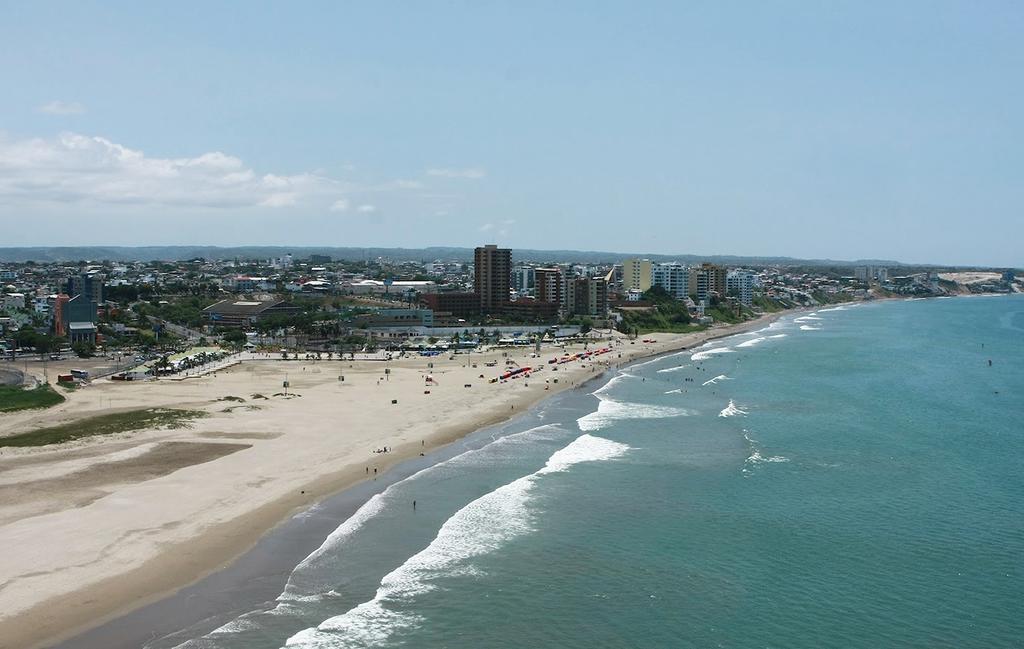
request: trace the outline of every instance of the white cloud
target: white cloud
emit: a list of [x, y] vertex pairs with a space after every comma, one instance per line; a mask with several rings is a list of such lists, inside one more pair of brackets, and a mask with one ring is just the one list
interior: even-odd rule
[[373, 189], [381, 191], [398, 190], [404, 190], [421, 189], [425, 187], [422, 182], [414, 180], [401, 179], [396, 180], [381, 184], [373, 188]]
[[479, 227], [479, 232], [494, 232], [498, 235], [503, 237], [508, 235], [510, 230], [510, 226], [514, 225], [517, 222], [513, 219], [508, 219], [495, 223], [485, 223]]
[[73, 115], [82, 114], [86, 112], [85, 106], [77, 102], [65, 102], [58, 100], [54, 100], [42, 105], [38, 107], [38, 111], [42, 113], [54, 115]]
[[426, 171], [427, 176], [443, 177], [446, 178], [471, 179], [480, 179], [485, 177], [486, 173], [483, 169], [475, 168], [456, 169], [452, 168], [431, 168]]
[[365, 214], [371, 214], [377, 212], [377, 207], [373, 205], [367, 204], [362, 204], [357, 208], [357, 212]]
[[282, 207], [294, 205], [297, 201], [297, 196], [293, 193], [284, 192], [272, 194], [260, 203], [261, 206], [270, 207]]
[[341, 212], [349, 208], [347, 195], [367, 189], [317, 173], [280, 174], [255, 172], [236, 157], [216, 151], [185, 158], [156, 158], [101, 137], [65, 133], [53, 138], [12, 140], [0, 133], [0, 205], [18, 203], [83, 203], [105, 205], [157, 205], [187, 208], [277, 208], [306, 204]]

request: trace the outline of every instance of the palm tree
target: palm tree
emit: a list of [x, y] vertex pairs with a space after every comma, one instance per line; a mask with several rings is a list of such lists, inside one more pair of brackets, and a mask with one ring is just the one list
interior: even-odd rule
[[163, 354], [157, 363], [156, 366], [158, 370], [163, 370], [170, 366], [169, 356], [167, 354]]

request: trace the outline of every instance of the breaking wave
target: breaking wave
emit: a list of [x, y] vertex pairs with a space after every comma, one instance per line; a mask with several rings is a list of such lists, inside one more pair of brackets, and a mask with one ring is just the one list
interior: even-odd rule
[[726, 347], [716, 347], [695, 353], [690, 357], [692, 361], [699, 361], [706, 360], [717, 354], [729, 353], [733, 353], [733, 349]]
[[745, 348], [754, 346], [768, 339], [765, 337], [757, 337], [738, 344], [736, 348]]
[[746, 416], [747, 412], [736, 405], [734, 401], [730, 399], [727, 407], [720, 411], [719, 417]]
[[721, 374], [707, 381], [702, 384], [703, 386], [712, 385], [720, 381], [727, 380], [732, 380], [727, 375]]
[[568, 445], [551, 455], [545, 466], [536, 472], [513, 481], [471, 502], [454, 514], [443, 524], [432, 542], [382, 579], [374, 598], [340, 615], [327, 619], [318, 626], [300, 631], [288, 639], [285, 647], [308, 649], [339, 649], [372, 645], [386, 641], [394, 632], [416, 626], [422, 620], [417, 614], [398, 612], [390, 605], [407, 601], [437, 588], [435, 581], [446, 576], [479, 573], [468, 562], [475, 557], [492, 552], [512, 539], [533, 531], [529, 505], [530, 493], [541, 476], [567, 470], [578, 463], [610, 460], [621, 456], [631, 449], [626, 445], [584, 433]]
[[576, 420], [581, 431], [590, 432], [602, 429], [619, 420], [636, 419], [656, 419], [690, 415], [695, 413], [686, 409], [681, 408], [629, 402], [621, 402], [602, 397], [597, 410]]
[[771, 463], [781, 463], [790, 462], [789, 458], [782, 456], [770, 456], [766, 457], [761, 454], [758, 442], [750, 436], [749, 431], [745, 430], [743, 436], [747, 443], [749, 450], [749, 455], [744, 461], [744, 466], [742, 471], [745, 475], [749, 475], [755, 467], [762, 464]]

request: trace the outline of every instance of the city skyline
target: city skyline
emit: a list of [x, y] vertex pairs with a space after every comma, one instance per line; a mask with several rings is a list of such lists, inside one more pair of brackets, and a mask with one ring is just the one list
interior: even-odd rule
[[620, 6], [390, 8], [320, 4], [300, 15], [266, 4], [241, 13], [229, 7], [48, 4], [9, 7], [0, 34], [0, 83], [13, 90], [0, 108], [0, 217], [6, 246], [111, 245], [313, 245], [413, 247], [448, 245], [471, 247], [484, 238], [504, 247], [628, 251], [635, 254], [782, 256], [805, 259], [890, 259], [906, 263], [1024, 267], [1013, 233], [1021, 203], [1021, 89], [1008, 82], [1024, 56], [1018, 35], [1024, 15], [1014, 4], [914, 3], [890, 7], [844, 4], [810, 7], [798, 4], [683, 6], [656, 3], [632, 10]]

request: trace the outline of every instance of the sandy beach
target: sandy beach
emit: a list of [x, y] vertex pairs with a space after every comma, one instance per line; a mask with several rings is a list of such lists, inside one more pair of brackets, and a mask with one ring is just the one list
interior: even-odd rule
[[[68, 395], [68, 402], [47, 410], [5, 414], [0, 433], [5, 436], [100, 414], [158, 407], [200, 410], [208, 415], [185, 428], [106, 435], [49, 447], [3, 448], [0, 461], [0, 649], [46, 646], [165, 596], [230, 563], [289, 515], [349, 486], [381, 475], [393, 464], [448, 443], [482, 427], [502, 421], [563, 390], [576, 388], [611, 367], [641, 358], [701, 344], [708, 339], [764, 327], [780, 313], [749, 322], [690, 334], [650, 334], [633, 343], [621, 337], [590, 345], [590, 349], [611, 345], [612, 352], [584, 361], [549, 366], [547, 360], [584, 347], [544, 348], [538, 358], [530, 358], [533, 348], [380, 361], [252, 359], [198, 378], [123, 383], [101, 380]], [[543, 369], [525, 378], [492, 383], [509, 357], [520, 365]]]

